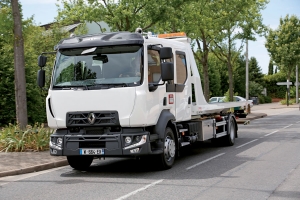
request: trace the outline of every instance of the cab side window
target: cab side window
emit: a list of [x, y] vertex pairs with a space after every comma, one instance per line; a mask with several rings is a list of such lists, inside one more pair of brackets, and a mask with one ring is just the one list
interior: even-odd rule
[[187, 68], [186, 57], [184, 52], [176, 51], [176, 67], [177, 83], [180, 84], [184, 84], [187, 78]]
[[148, 52], [148, 79], [149, 83], [158, 83], [161, 77], [161, 73], [160, 60], [159, 52], [156, 50], [149, 49]]

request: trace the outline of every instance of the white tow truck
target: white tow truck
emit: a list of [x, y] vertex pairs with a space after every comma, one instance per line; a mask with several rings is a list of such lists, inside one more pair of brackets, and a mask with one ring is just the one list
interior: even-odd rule
[[[128, 32], [118, 32], [79, 36], [75, 36], [61, 40], [55, 47], [56, 57], [51, 79], [51, 83], [46, 100], [47, 121], [49, 126], [55, 130], [50, 139], [50, 155], [55, 156], [66, 156], [71, 167], [80, 170], [84, 170], [90, 166], [94, 158], [109, 157], [132, 157], [153, 156], [158, 158], [157, 163], [165, 169], [172, 168], [175, 158], [183, 147], [199, 141], [212, 140], [220, 140], [229, 145], [233, 145], [237, 136], [237, 124], [233, 113], [228, 112], [230, 108], [243, 106], [244, 102], [234, 102], [215, 104], [208, 104], [203, 95], [200, 78], [189, 40], [184, 33], [161, 34], [155, 37], [141, 34], [139, 31], [134, 33]], [[38, 85], [43, 88], [45, 84], [45, 72], [43, 68], [46, 64], [47, 58], [43, 52], [38, 59], [38, 64], [41, 68], [38, 72]]]

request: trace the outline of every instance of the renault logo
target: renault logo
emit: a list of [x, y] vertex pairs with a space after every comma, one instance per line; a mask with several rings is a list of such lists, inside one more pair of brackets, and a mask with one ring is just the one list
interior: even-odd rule
[[88, 118], [87, 116], [88, 121], [90, 124], [94, 124], [96, 117], [94, 113], [89, 113]]

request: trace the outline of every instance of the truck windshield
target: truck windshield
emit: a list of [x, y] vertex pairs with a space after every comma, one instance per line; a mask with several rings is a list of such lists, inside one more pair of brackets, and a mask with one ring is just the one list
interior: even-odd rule
[[[120, 46], [112, 46], [88, 48], [70, 49], [63, 49], [59, 51], [58, 59], [55, 66], [53, 80], [53, 88], [72, 87], [77, 87], [84, 86], [84, 87], [93, 86], [92, 89], [97, 89], [96, 85], [117, 86], [115, 85], [128, 86], [135, 86], [140, 85], [142, 81], [141, 77], [143, 66], [142, 59], [142, 46], [134, 45], [124, 45]], [[101, 87], [97, 88], [101, 90]]]

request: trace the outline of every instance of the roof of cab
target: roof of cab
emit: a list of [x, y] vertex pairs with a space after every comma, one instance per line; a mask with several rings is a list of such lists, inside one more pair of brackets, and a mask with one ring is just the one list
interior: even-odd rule
[[55, 47], [56, 51], [58, 49], [80, 48], [90, 47], [101, 46], [124, 45], [129, 44], [134, 44], [141, 45], [144, 43], [144, 39], [142, 35], [138, 33], [124, 32], [111, 32], [109, 33], [94, 34], [88, 35], [76, 36], [64, 39], [59, 42]]

